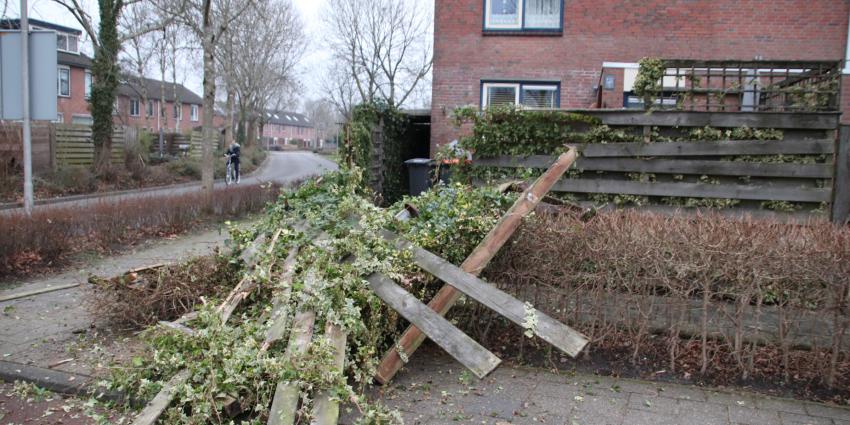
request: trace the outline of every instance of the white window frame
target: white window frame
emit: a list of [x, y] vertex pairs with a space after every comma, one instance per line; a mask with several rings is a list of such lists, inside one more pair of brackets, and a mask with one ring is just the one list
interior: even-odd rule
[[57, 114], [57, 118], [52, 122], [57, 123], [64, 123], [64, 113], [60, 112], [58, 113]]
[[154, 116], [156, 110], [155, 105], [155, 101], [151, 99], [148, 99], [145, 105], [145, 114], [147, 118], [150, 118]]
[[519, 105], [520, 97], [521, 83], [483, 83], [482, 96], [482, 107], [485, 109], [489, 107], [489, 97], [488, 92], [490, 88], [515, 88], [515, 98], [514, 105]]
[[85, 98], [90, 100], [92, 91], [93, 79], [92, 73], [89, 69], [85, 71], [84, 84], [84, 88]]
[[518, 24], [493, 24], [490, 20], [491, 18], [492, 0], [485, 0], [485, 30], [491, 29], [502, 30], [508, 29], [515, 30], [522, 30], [524, 24], [523, 20], [524, 14], [524, 0], [517, 0], [517, 4]]
[[[69, 66], [63, 65], [58, 65], [57, 82], [57, 93], [59, 97], [70, 98], [72, 93], [71, 86], [72, 86], [71, 81], [71, 70]], [[68, 94], [62, 94], [61, 90], [62, 72], [63, 70], [67, 71], [68, 79]]]
[[[141, 109], [141, 104], [139, 99], [135, 98], [131, 98], [130, 100], [129, 98], [129, 115], [133, 117], [139, 117], [141, 112], [140, 107]], [[134, 109], [135, 109], [135, 113], [134, 114]], [[134, 107], [135, 104], [135, 108]]]
[[198, 105], [194, 104], [190, 105], [190, 120], [193, 122], [197, 122], [199, 119], [199, 110]]
[[181, 104], [180, 103], [178, 108], [178, 103], [174, 102], [172, 105], [174, 119], [177, 121], [182, 121], [182, 115], [183, 105]]

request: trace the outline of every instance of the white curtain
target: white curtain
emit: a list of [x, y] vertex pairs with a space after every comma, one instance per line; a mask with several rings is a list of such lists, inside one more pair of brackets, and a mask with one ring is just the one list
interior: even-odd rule
[[525, 0], [525, 28], [533, 28], [556, 29], [560, 28], [561, 16], [561, 0]]

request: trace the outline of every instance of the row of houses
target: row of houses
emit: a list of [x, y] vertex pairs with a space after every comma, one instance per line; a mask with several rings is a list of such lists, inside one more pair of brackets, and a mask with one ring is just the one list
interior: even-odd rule
[[[154, 79], [125, 76], [120, 84], [113, 114], [115, 124], [156, 131], [182, 133], [200, 126], [203, 115], [203, 99], [180, 83], [163, 81]], [[89, 99], [92, 85], [92, 59], [81, 51], [82, 31], [72, 28], [30, 18], [30, 30], [46, 30], [56, 32], [57, 36], [57, 123], [88, 125], [92, 123]], [[318, 145], [313, 124], [302, 114], [280, 111], [268, 111], [261, 136], [265, 145], [285, 145], [297, 140], [309, 146]], [[15, 30], [20, 28], [20, 19], [0, 20], [0, 29]], [[219, 110], [214, 117], [214, 127], [221, 129], [225, 127], [226, 117]]]
[[843, 112], [842, 122], [850, 122], [850, 96], [846, 82], [850, 67], [844, 65], [848, 57], [848, 26], [850, 2], [846, 0], [435, 0], [435, 10], [431, 150], [460, 136], [450, 119], [451, 111], [459, 106], [476, 105], [481, 107], [508, 104], [537, 109], [617, 109], [644, 108], [643, 100], [634, 94], [639, 61], [646, 56], [676, 61], [676, 71], [667, 70], [659, 105], [715, 112], [791, 112], [800, 110], [793, 93], [804, 91], [819, 102], [813, 110]]

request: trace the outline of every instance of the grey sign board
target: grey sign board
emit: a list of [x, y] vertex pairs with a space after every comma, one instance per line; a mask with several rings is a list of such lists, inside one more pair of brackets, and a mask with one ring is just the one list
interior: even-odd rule
[[[51, 31], [32, 31], [30, 35], [29, 46], [30, 97], [31, 115], [32, 120], [57, 120], [57, 42], [56, 33]], [[9, 120], [19, 120], [23, 118], [22, 98], [21, 47], [21, 31], [0, 31], [0, 119]]]

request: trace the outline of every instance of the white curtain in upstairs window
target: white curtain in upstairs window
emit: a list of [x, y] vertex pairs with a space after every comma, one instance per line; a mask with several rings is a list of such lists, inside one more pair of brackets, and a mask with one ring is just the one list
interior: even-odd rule
[[561, 24], [561, 0], [525, 0], [525, 27], [539, 29], [559, 29]]
[[486, 3], [490, 4], [489, 11], [488, 22], [490, 26], [514, 26], [520, 24], [520, 13], [519, 0], [490, 0]]

